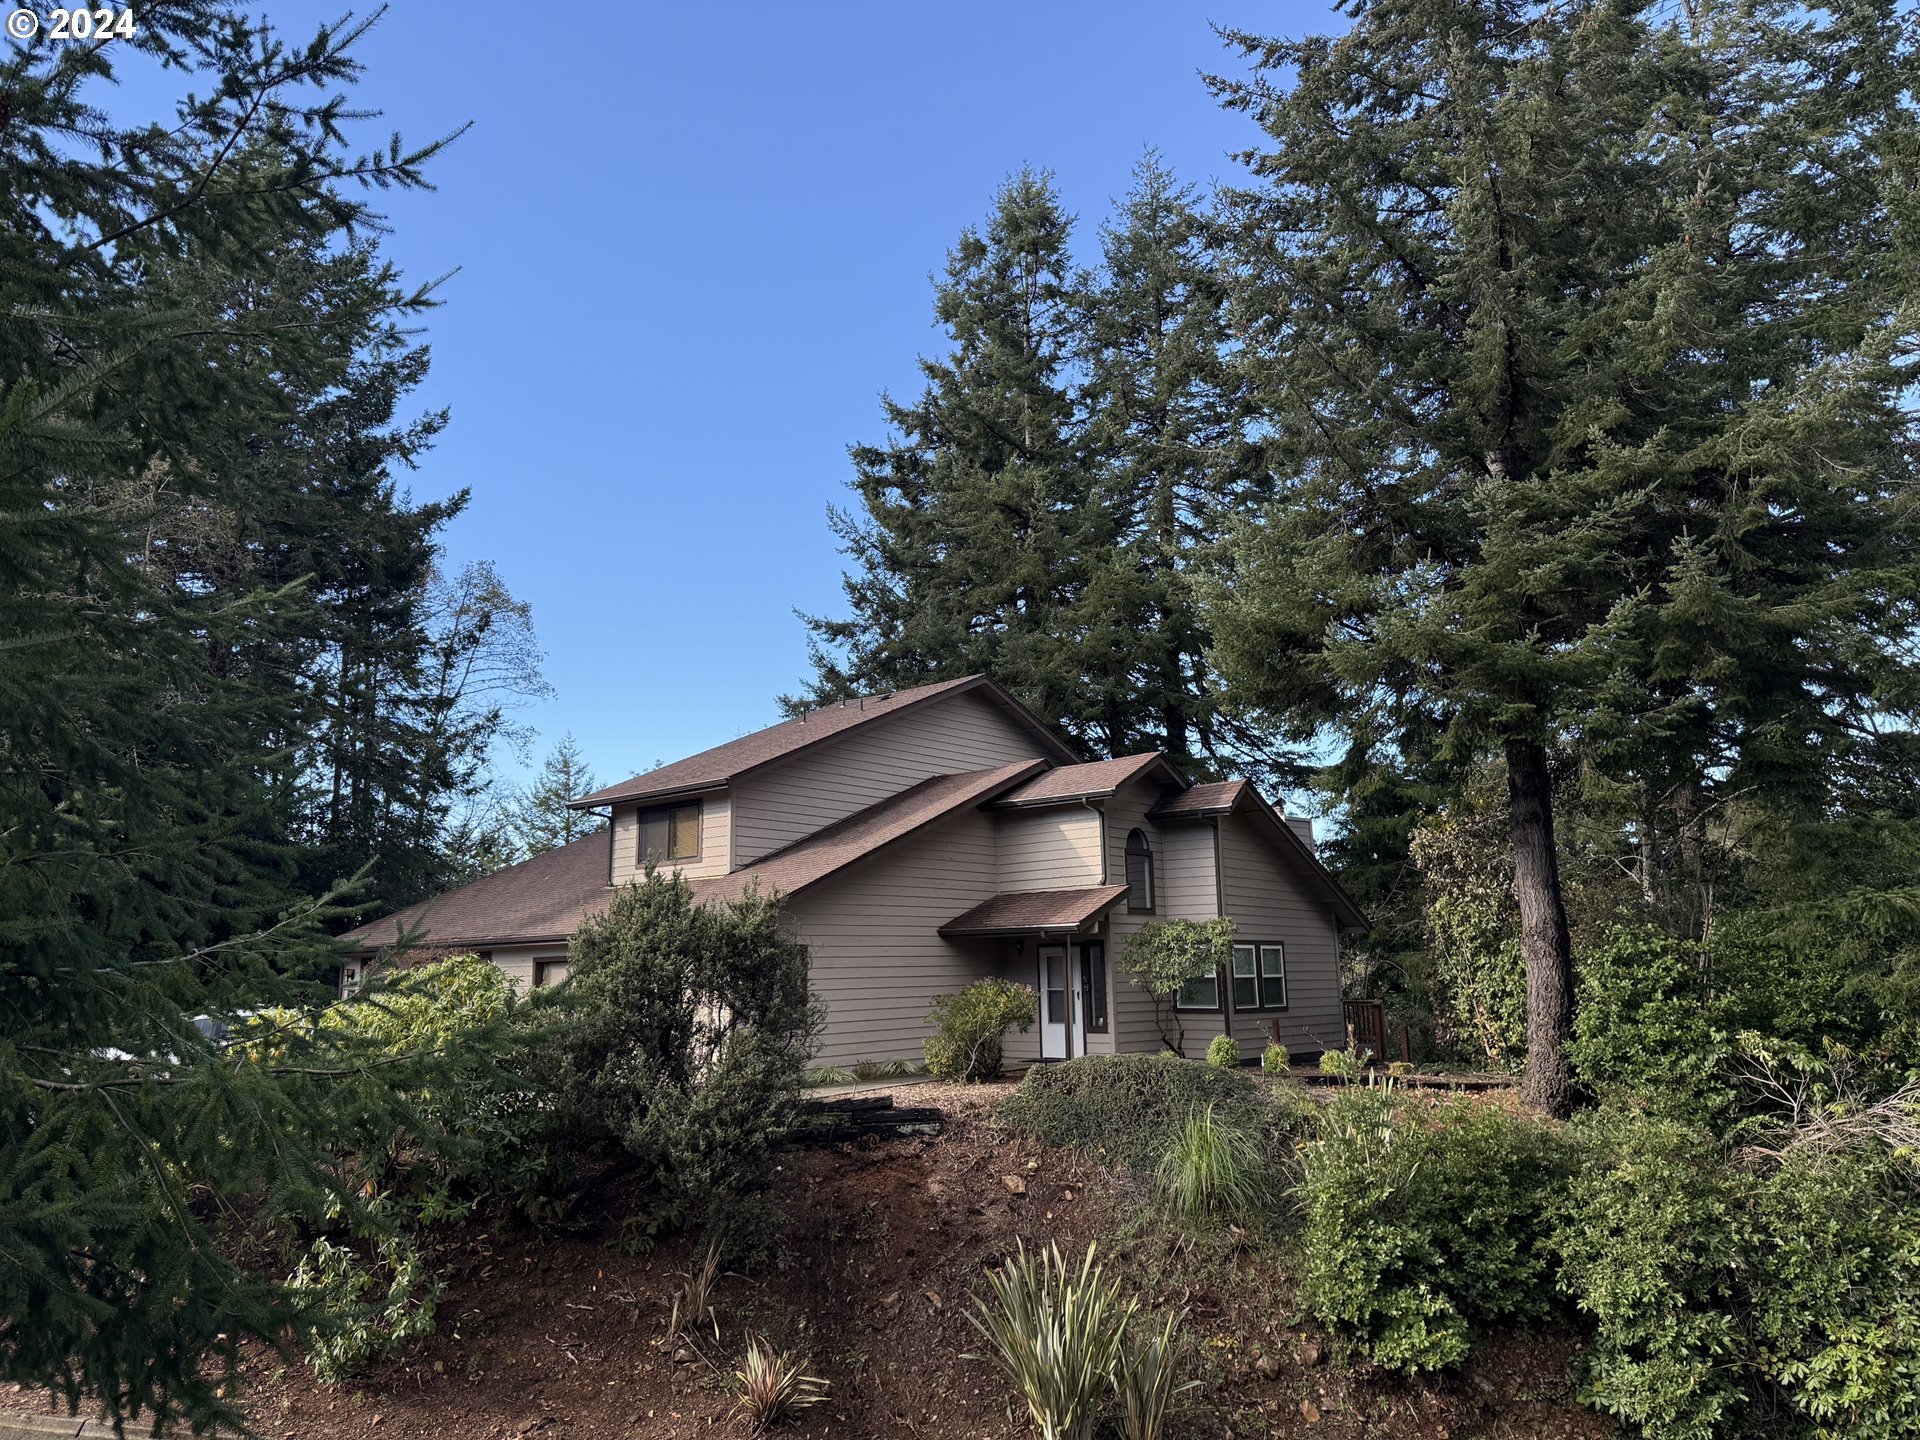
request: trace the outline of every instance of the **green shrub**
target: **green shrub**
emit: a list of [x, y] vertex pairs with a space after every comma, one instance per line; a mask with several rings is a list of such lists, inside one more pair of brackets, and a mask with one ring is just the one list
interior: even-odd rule
[[1350, 1046], [1347, 1050], [1324, 1050], [1319, 1058], [1318, 1067], [1322, 1074], [1350, 1081], [1356, 1080], [1364, 1075], [1366, 1069], [1365, 1056], [1357, 1049]]
[[927, 1067], [936, 1076], [959, 1081], [983, 1081], [995, 1078], [1001, 1070], [1005, 1034], [1010, 1027], [1025, 1033], [1033, 1025], [1038, 1011], [1034, 989], [1002, 978], [988, 978], [968, 986], [957, 994], [935, 995], [927, 1020], [938, 1032], [923, 1042]]
[[1087, 1057], [1031, 1070], [997, 1112], [1006, 1122], [1049, 1143], [1082, 1148], [1109, 1165], [1122, 1164], [1151, 1173], [1197, 1109], [1211, 1107], [1220, 1125], [1254, 1136], [1266, 1147], [1268, 1134], [1289, 1121], [1289, 1113], [1271, 1098], [1270, 1088], [1237, 1073], [1170, 1056], [1131, 1054]]
[[1031, 1419], [1043, 1440], [1090, 1440], [1112, 1390], [1125, 1332], [1136, 1302], [1122, 1302], [1117, 1284], [1107, 1279], [1091, 1245], [1076, 1270], [1051, 1245], [1036, 1258], [1021, 1245], [1015, 1255], [986, 1275], [991, 1300], [977, 1300], [968, 1318], [1026, 1402]]
[[1287, 1047], [1277, 1041], [1272, 1041], [1264, 1049], [1261, 1059], [1262, 1071], [1269, 1075], [1284, 1075], [1287, 1071], [1291, 1060]]
[[[320, 1379], [329, 1384], [341, 1383], [368, 1360], [395, 1356], [407, 1342], [434, 1333], [437, 1305], [446, 1288], [443, 1279], [433, 1271], [421, 1242], [404, 1225], [396, 1224], [390, 1203], [377, 1198], [353, 1228], [364, 1232], [370, 1224], [381, 1227], [372, 1237], [332, 1239], [324, 1235], [314, 1240], [287, 1281], [288, 1291], [315, 1316], [316, 1323], [307, 1340], [308, 1357]], [[336, 1207], [331, 1217], [337, 1222], [345, 1218]]]
[[776, 897], [754, 893], [723, 907], [696, 907], [685, 879], [648, 872], [643, 881], [617, 888], [604, 912], [585, 921], [571, 944], [571, 992], [579, 1010], [561, 1040], [554, 1093], [554, 1118], [578, 1143], [624, 1154], [636, 1163], [646, 1187], [629, 1229], [639, 1244], [680, 1225], [694, 1227], [733, 1264], [765, 1257], [778, 1227], [771, 1193], [774, 1149], [790, 1131], [820, 1015], [809, 994], [805, 949], [782, 928]]
[[1154, 997], [1158, 1032], [1176, 1054], [1185, 1055], [1184, 1017], [1176, 1002], [1179, 992], [1190, 983], [1219, 973], [1230, 966], [1236, 927], [1230, 916], [1206, 921], [1179, 919], [1145, 922], [1127, 939], [1121, 958], [1128, 981]]
[[1183, 1128], [1162, 1159], [1157, 1174], [1160, 1198], [1182, 1222], [1193, 1224], [1252, 1211], [1266, 1192], [1266, 1164], [1255, 1140], [1244, 1132], [1216, 1123], [1212, 1105], [1191, 1112]]
[[1581, 1397], [1655, 1440], [1700, 1440], [1715, 1435], [1741, 1402], [1734, 1366], [1742, 1340], [1730, 1306], [1741, 1248], [1729, 1178], [1711, 1134], [1669, 1119], [1604, 1111], [1580, 1118], [1575, 1129], [1586, 1151], [1585, 1164], [1558, 1204], [1550, 1243], [1559, 1260], [1558, 1285], [1595, 1327], [1595, 1346]]
[[1569, 1157], [1567, 1144], [1547, 1125], [1503, 1110], [1462, 1100], [1440, 1108], [1398, 1102], [1390, 1086], [1345, 1089], [1318, 1115], [1313, 1137], [1301, 1147], [1300, 1195], [1304, 1209], [1301, 1298], [1323, 1324], [1358, 1341], [1380, 1365], [1407, 1372], [1457, 1364], [1468, 1352], [1470, 1326], [1498, 1320], [1539, 1317], [1552, 1307], [1552, 1278], [1544, 1251], [1542, 1208], [1563, 1183]]
[[1579, 958], [1575, 1035], [1568, 1052], [1579, 1079], [1604, 1100], [1626, 1101], [1678, 1119], [1699, 1122], [1724, 1113], [1733, 1096], [1723, 1074], [1728, 1048], [1721, 1003], [1708, 991], [1700, 946], [1647, 928], [1614, 928]]
[[1223, 1034], [1215, 1037], [1209, 1043], [1206, 1056], [1207, 1063], [1212, 1066], [1229, 1069], [1237, 1068], [1240, 1062], [1240, 1057], [1237, 1042], [1233, 1036]]
[[432, 1266], [432, 1226], [461, 1217], [486, 1199], [507, 1200], [535, 1214], [565, 1172], [564, 1150], [552, 1142], [538, 1090], [515, 1072], [540, 1033], [526, 1024], [505, 974], [490, 962], [469, 953], [415, 967], [390, 969], [362, 992], [308, 1017], [286, 1009], [255, 1014], [235, 1038], [235, 1054], [257, 1062], [277, 1062], [293, 1044], [342, 1067], [363, 1066], [363, 1085], [397, 1090], [408, 1107], [404, 1125], [385, 1130], [370, 1126], [333, 1138], [350, 1171], [339, 1195], [316, 1218], [319, 1230], [286, 1283], [320, 1322], [308, 1341], [309, 1357], [322, 1380], [337, 1383], [368, 1359], [393, 1355], [407, 1341], [433, 1332], [436, 1302], [444, 1286]]
[[1920, 1219], [1911, 1164], [1889, 1147], [1871, 1141], [1836, 1150], [1788, 1144], [1778, 1156], [1730, 1151], [1709, 1132], [1659, 1116], [1605, 1109], [1578, 1122], [1587, 1162], [1558, 1207], [1551, 1245], [1560, 1260], [1559, 1284], [1593, 1325], [1594, 1341], [1582, 1397], [1652, 1440], [1714, 1440], [1748, 1433], [1764, 1414], [1791, 1417], [1797, 1433], [1827, 1439], [1891, 1440], [1920, 1430]]

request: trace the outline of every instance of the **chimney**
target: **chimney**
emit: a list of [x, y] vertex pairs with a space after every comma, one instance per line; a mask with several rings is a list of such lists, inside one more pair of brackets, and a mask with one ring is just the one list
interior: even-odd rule
[[1317, 846], [1314, 835], [1312, 818], [1307, 817], [1286, 816], [1284, 823], [1304, 842], [1309, 850], [1317, 856]]

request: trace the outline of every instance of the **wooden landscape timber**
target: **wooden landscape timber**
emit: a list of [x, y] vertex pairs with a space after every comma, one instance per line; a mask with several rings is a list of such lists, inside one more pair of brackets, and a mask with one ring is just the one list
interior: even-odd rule
[[942, 1134], [945, 1115], [936, 1107], [897, 1107], [891, 1094], [887, 1095], [814, 1099], [801, 1102], [802, 1117], [792, 1137], [793, 1143], [804, 1145], [835, 1143], [866, 1138], [885, 1139], [926, 1138]]

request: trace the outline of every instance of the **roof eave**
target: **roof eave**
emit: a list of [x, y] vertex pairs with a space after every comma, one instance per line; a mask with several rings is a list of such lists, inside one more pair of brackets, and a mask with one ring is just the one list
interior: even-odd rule
[[986, 928], [940, 928], [936, 933], [945, 938], [996, 938], [1041, 937], [1052, 934], [1078, 934], [1086, 932], [1100, 917], [1096, 916], [1090, 919], [1071, 924], [1036, 925]]
[[[987, 675], [979, 675], [872, 717], [873, 722], [889, 720], [960, 695], [984, 689], [992, 703], [1009, 712], [1047, 748], [1056, 764], [1081, 764], [1081, 757], [1004, 687]], [[696, 786], [677, 786], [661, 790], [612, 788], [614, 793], [603, 791], [567, 803], [570, 810], [710, 793], [725, 789], [740, 780], [791, 761], [860, 728], [856, 725], [811, 739], [784, 753], [728, 773], [724, 779]]]
[[[564, 943], [570, 939], [573, 932], [554, 932], [525, 935], [505, 935], [470, 937], [459, 936], [442, 938], [425, 931], [410, 949], [442, 950], [451, 947], [480, 948]], [[383, 942], [350, 942], [348, 936], [341, 936], [342, 943], [348, 943], [349, 954], [365, 956], [377, 956], [396, 947], [399, 937]]]
[[[836, 877], [848, 869], [888, 850], [906, 840], [968, 808], [983, 808], [991, 802], [995, 795], [1024, 782], [1045, 768], [1045, 761], [1034, 760], [977, 796], [958, 802], [930, 816], [911, 827], [852, 857], [822, 874], [778, 892], [783, 899], [799, 894]], [[772, 852], [753, 863], [759, 866], [806, 843], [814, 837], [805, 837], [789, 846]], [[730, 873], [752, 878], [753, 865]]]
[[595, 809], [637, 800], [656, 800], [665, 801], [694, 798], [727, 790], [730, 781], [720, 781], [691, 786], [670, 787], [662, 790], [624, 791], [613, 795], [597, 794], [566, 802], [566, 808], [576, 811]]

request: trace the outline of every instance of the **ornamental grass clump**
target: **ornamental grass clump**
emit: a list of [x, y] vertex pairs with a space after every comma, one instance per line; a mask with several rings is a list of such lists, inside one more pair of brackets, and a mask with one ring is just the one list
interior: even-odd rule
[[776, 1351], [760, 1337], [750, 1337], [747, 1351], [728, 1382], [736, 1397], [735, 1408], [758, 1433], [796, 1417], [799, 1411], [826, 1399], [829, 1382], [806, 1373], [810, 1360], [791, 1351]]
[[1041, 1440], [1090, 1440], [1112, 1390], [1128, 1323], [1137, 1309], [1137, 1301], [1122, 1300], [1118, 1285], [1106, 1277], [1091, 1245], [1077, 1267], [1071, 1267], [1054, 1245], [1035, 1256], [1021, 1245], [1014, 1256], [986, 1275], [991, 1298], [977, 1300], [969, 1319], [1020, 1393]]
[[1212, 1104], [1190, 1112], [1186, 1124], [1162, 1159], [1157, 1174], [1159, 1192], [1165, 1205], [1183, 1224], [1196, 1225], [1255, 1210], [1266, 1191], [1266, 1172], [1257, 1144], [1246, 1132], [1217, 1122]]
[[1114, 1385], [1119, 1405], [1121, 1429], [1126, 1440], [1160, 1440], [1176, 1396], [1201, 1384], [1198, 1380], [1179, 1380], [1187, 1350], [1183, 1311], [1168, 1314], [1157, 1328], [1142, 1323], [1142, 1317], [1134, 1317], [1123, 1336]]

